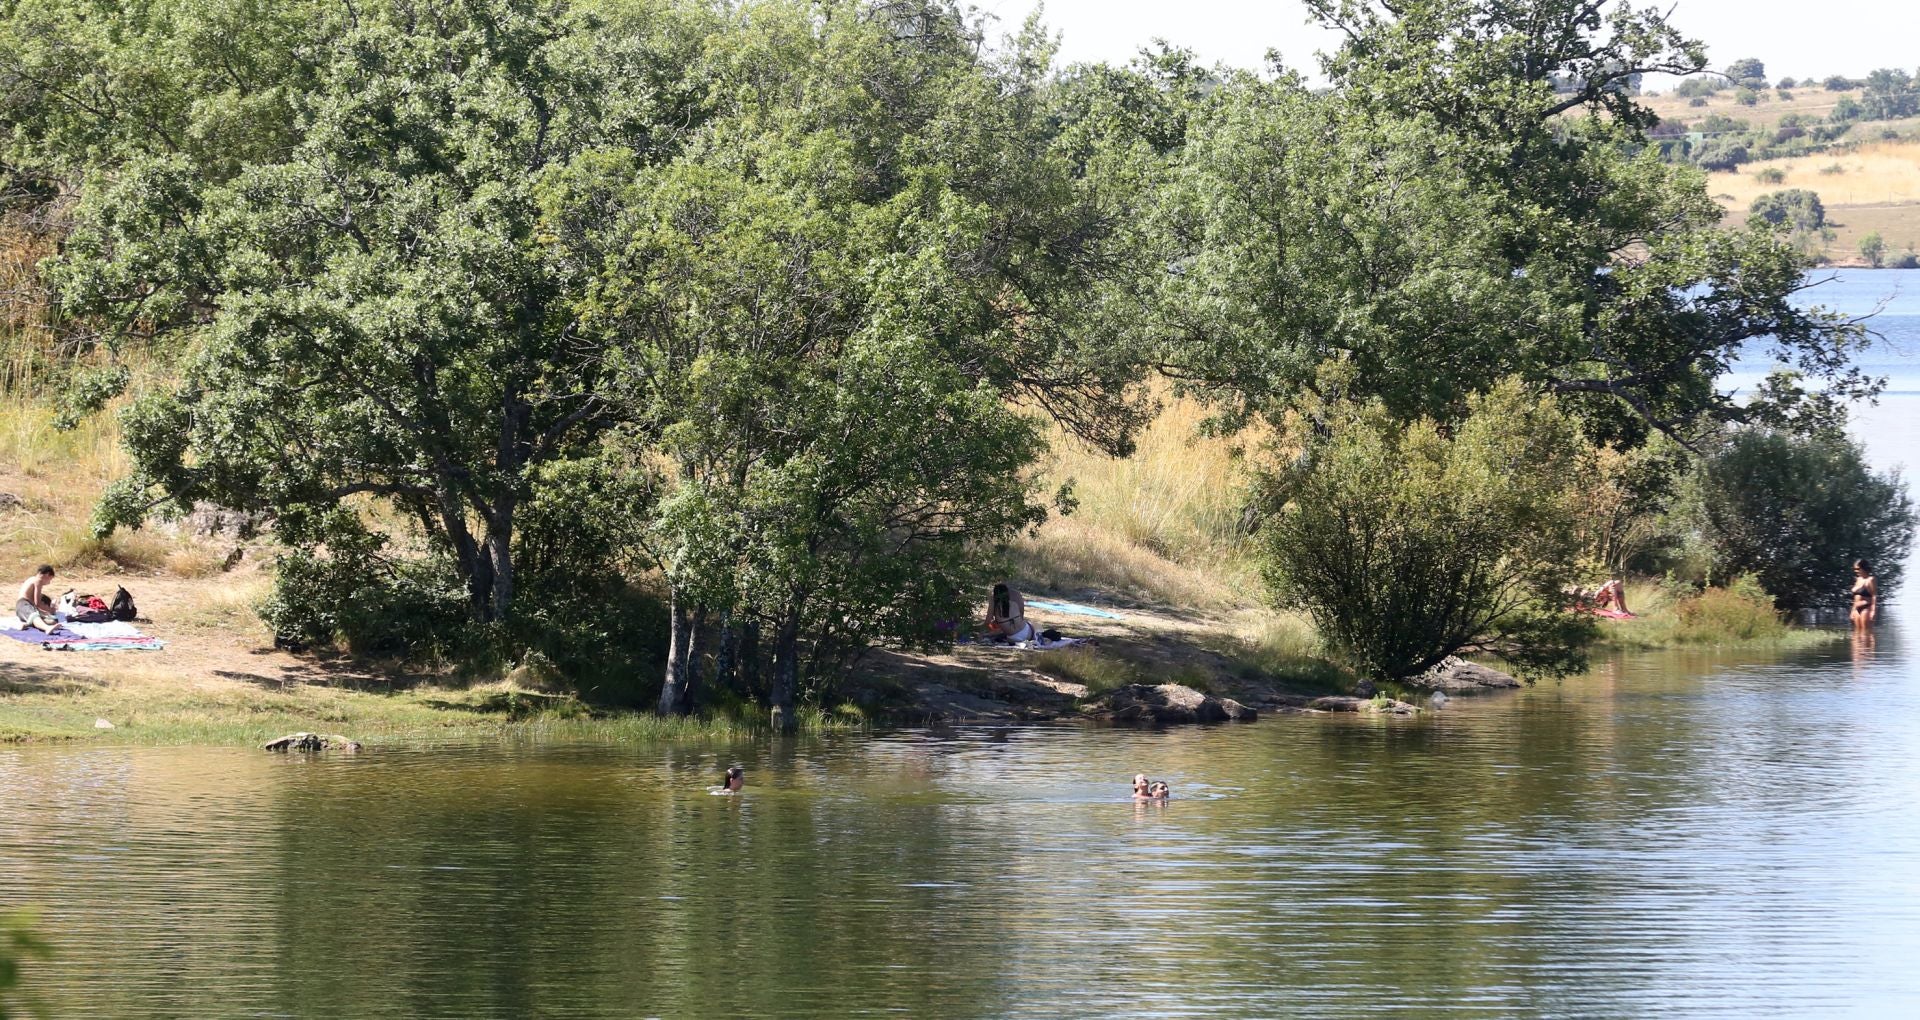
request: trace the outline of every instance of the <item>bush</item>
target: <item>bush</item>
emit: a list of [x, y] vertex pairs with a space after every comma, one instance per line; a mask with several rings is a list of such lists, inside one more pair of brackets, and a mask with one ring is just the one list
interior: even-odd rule
[[1689, 100], [1689, 107], [1706, 107], [1709, 103], [1708, 99], [1704, 97], [1694, 97]]
[[1782, 88], [1777, 91], [1777, 98], [1783, 102], [1792, 102], [1795, 98], [1794, 94], [1789, 90]]
[[1920, 256], [1911, 250], [1900, 255], [1892, 264], [1892, 268], [1901, 269], [1920, 269]]
[[1861, 238], [1859, 244], [1862, 257], [1874, 268], [1881, 268], [1884, 262], [1886, 247], [1883, 237], [1877, 232], [1872, 232]]
[[37, 1015], [38, 1011], [33, 1000], [23, 1001], [16, 997], [23, 962], [32, 959], [43, 959], [50, 955], [47, 945], [32, 933], [29, 916], [23, 914], [11, 916], [0, 915], [0, 1020], [17, 1014], [12, 1010], [16, 1006], [24, 1007], [27, 1015]]
[[1827, 91], [1849, 91], [1859, 87], [1860, 83], [1841, 75], [1831, 75], [1823, 81], [1823, 88]]
[[1767, 184], [1779, 184], [1784, 182], [1786, 176], [1784, 171], [1777, 167], [1767, 167], [1756, 172], [1754, 176], [1759, 182]]
[[1846, 606], [1852, 560], [1863, 557], [1873, 563], [1883, 595], [1897, 588], [1915, 520], [1906, 485], [1897, 473], [1879, 474], [1869, 470], [1860, 446], [1838, 432], [1807, 437], [1760, 429], [1745, 429], [1734, 433], [1696, 469], [1692, 496], [1703, 536], [1713, 548], [1720, 576], [1750, 574], [1788, 610]]
[[1736, 90], [1734, 98], [1737, 103], [1744, 106], [1753, 106], [1758, 104], [1761, 94], [1752, 89], [1743, 87]]
[[1793, 77], [1783, 77], [1777, 84], [1778, 90], [1785, 90], [1794, 88], [1799, 84]]
[[1835, 123], [1849, 123], [1860, 119], [1863, 113], [1863, 107], [1850, 96], [1843, 96], [1837, 103], [1829, 115], [1829, 120]]
[[342, 543], [321, 553], [298, 548], [280, 556], [272, 591], [257, 608], [260, 616], [279, 639], [306, 645], [341, 646], [354, 653], [421, 661], [440, 659], [468, 652], [476, 635], [468, 633], [465, 589], [444, 557], [388, 559], [377, 545], [353, 546]]
[[1565, 612], [1562, 592], [1575, 575], [1578, 543], [1573, 524], [1576, 464], [1584, 449], [1576, 429], [1551, 400], [1537, 400], [1514, 382], [1472, 401], [1468, 416], [1448, 432], [1429, 420], [1399, 424], [1379, 405], [1337, 404], [1306, 413], [1318, 423], [1303, 455], [1266, 482], [1273, 523], [1264, 530], [1263, 549], [1269, 582], [1279, 598], [1305, 608], [1324, 637], [1363, 675], [1390, 679], [1416, 675], [1450, 655], [1472, 649], [1494, 650], [1523, 668], [1555, 672], [1577, 668], [1594, 630], [1590, 616]]
[[1750, 217], [1775, 227], [1782, 227], [1795, 231], [1815, 231], [1825, 226], [1824, 208], [1817, 193], [1806, 189], [1791, 189], [1764, 195], [1754, 201], [1750, 208]]
[[1773, 599], [1753, 575], [1740, 575], [1725, 587], [1710, 587], [1702, 591], [1691, 590], [1667, 602], [1665, 612], [1640, 622], [1645, 633], [1638, 636], [1659, 644], [1710, 644], [1778, 640], [1789, 632]]

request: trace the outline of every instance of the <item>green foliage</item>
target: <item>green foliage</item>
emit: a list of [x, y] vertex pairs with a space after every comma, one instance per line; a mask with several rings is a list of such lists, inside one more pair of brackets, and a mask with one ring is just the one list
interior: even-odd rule
[[1873, 268], [1882, 268], [1886, 253], [1886, 244], [1883, 237], [1876, 231], [1868, 233], [1860, 239], [1859, 244], [1861, 254]]
[[24, 914], [0, 916], [0, 1020], [42, 1015], [33, 1000], [21, 998], [18, 990], [24, 965], [29, 960], [44, 959], [51, 955], [50, 947], [31, 930], [32, 916]]
[[1785, 179], [1785, 173], [1782, 169], [1775, 167], [1768, 167], [1755, 174], [1756, 179], [1762, 183], [1777, 184], [1783, 183]]
[[1726, 585], [1701, 588], [1683, 584], [1672, 584], [1649, 604], [1636, 606], [1637, 617], [1633, 620], [1603, 624], [1606, 642], [1629, 647], [1669, 647], [1677, 645], [1718, 645], [1776, 643], [1786, 640], [1795, 633], [1788, 627], [1772, 598], [1752, 575], [1739, 575]]
[[1860, 87], [1860, 82], [1850, 79], [1843, 75], [1836, 74], [1828, 77], [1823, 81], [1822, 86], [1826, 91], [1835, 92], [1851, 91]]
[[1765, 89], [1767, 85], [1767, 78], [1764, 63], [1757, 58], [1746, 58], [1732, 62], [1725, 71], [1726, 77], [1738, 86], [1751, 90]]
[[1829, 120], [1836, 124], [1849, 124], [1863, 118], [1865, 114], [1865, 108], [1850, 96], [1842, 96], [1837, 102], [1829, 114]]
[[1824, 207], [1817, 193], [1806, 189], [1790, 189], [1760, 196], [1750, 206], [1750, 218], [1770, 226], [1795, 231], [1817, 230], [1825, 225]]
[[1732, 434], [1702, 463], [1692, 482], [1692, 511], [1717, 557], [1719, 577], [1751, 573], [1784, 609], [1846, 606], [1853, 559], [1865, 558], [1873, 565], [1883, 597], [1898, 588], [1914, 525], [1914, 514], [1905, 483], [1898, 474], [1872, 472], [1859, 445], [1834, 430], [1801, 437], [1765, 429], [1742, 429]]
[[1865, 89], [1860, 104], [1862, 120], [1890, 120], [1920, 115], [1920, 84], [1904, 70], [1884, 68], [1871, 72], [1866, 80]]
[[1303, 455], [1269, 483], [1275, 512], [1262, 537], [1270, 582], [1281, 599], [1305, 607], [1321, 632], [1365, 675], [1386, 679], [1417, 675], [1448, 656], [1467, 650], [1493, 650], [1512, 663], [1548, 672], [1572, 670], [1582, 663], [1581, 649], [1593, 632], [1590, 617], [1565, 612], [1563, 589], [1575, 579], [1578, 540], [1573, 528], [1574, 470], [1582, 445], [1575, 425], [1553, 404], [1510, 382], [1470, 402], [1470, 413], [1449, 433], [1428, 419], [1399, 425], [1379, 402], [1334, 404], [1317, 413]]
[[1757, 106], [1762, 94], [1750, 88], [1743, 87], [1736, 90], [1734, 98], [1736, 103], [1745, 106]]
[[[1229, 77], [1200, 100], [1189, 118], [1189, 139], [1161, 187], [1156, 250], [1141, 262], [1168, 268], [1152, 283], [1154, 314], [1130, 325], [1152, 357], [1215, 399], [1222, 425], [1284, 414], [1328, 358], [1352, 359], [1357, 398], [1378, 398], [1399, 418], [1457, 419], [1468, 396], [1511, 374], [1561, 396], [1598, 441], [1637, 443], [1653, 432], [1752, 419], [1778, 409], [1719, 393], [1712, 383], [1753, 336], [1776, 336], [1781, 352], [1834, 404], [1875, 391], [1874, 381], [1850, 373], [1849, 355], [1865, 341], [1857, 325], [1797, 307], [1804, 258], [1789, 238], [1720, 229], [1721, 212], [1692, 171], [1664, 165], [1652, 148], [1633, 155], [1657, 119], [1618, 86], [1630, 69], [1697, 71], [1705, 58], [1656, 14], [1623, 10], [1605, 27], [1586, 5], [1560, 1], [1427, 0], [1391, 5], [1323, 0], [1314, 9], [1352, 36], [1329, 66], [1332, 89], [1315, 91], [1297, 77]], [[1536, 60], [1534, 45], [1549, 24], [1554, 58]], [[1721, 158], [1744, 162], [1745, 149], [1728, 149]]]
[[1730, 83], [1726, 79], [1714, 74], [1706, 74], [1686, 79], [1675, 90], [1675, 96], [1693, 99], [1705, 99], [1728, 87]]

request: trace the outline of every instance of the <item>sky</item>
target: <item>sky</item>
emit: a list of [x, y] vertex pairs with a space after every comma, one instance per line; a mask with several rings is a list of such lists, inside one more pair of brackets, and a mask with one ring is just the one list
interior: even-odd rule
[[[1672, 23], [1707, 44], [1711, 65], [1718, 68], [1743, 57], [1760, 57], [1772, 78], [1843, 74], [1858, 77], [1877, 67], [1920, 68], [1920, 0], [1659, 0], [1661, 6], [1673, 7]], [[1062, 38], [1061, 61], [1124, 61], [1156, 36], [1197, 51], [1204, 62], [1259, 68], [1268, 49], [1278, 49], [1288, 65], [1309, 72], [1317, 71], [1314, 52], [1335, 46], [1336, 37], [1310, 24], [1301, 0], [1045, 0], [1045, 20]], [[1013, 31], [1038, 4], [1036, 0], [971, 0], [974, 5], [1001, 18], [1007, 31]]]

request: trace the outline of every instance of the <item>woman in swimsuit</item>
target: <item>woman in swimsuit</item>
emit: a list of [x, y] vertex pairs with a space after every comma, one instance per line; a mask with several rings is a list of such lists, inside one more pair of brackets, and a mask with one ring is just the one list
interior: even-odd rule
[[1855, 580], [1849, 592], [1851, 599], [1851, 617], [1853, 628], [1857, 631], [1867, 631], [1875, 624], [1877, 616], [1877, 585], [1869, 563], [1863, 559], [1856, 559], [1853, 564]]
[[1025, 604], [1023, 596], [1009, 584], [1002, 582], [994, 584], [991, 592], [986, 618], [987, 630], [996, 638], [1009, 644], [1032, 640], [1036, 636], [1033, 628], [1024, 615]]

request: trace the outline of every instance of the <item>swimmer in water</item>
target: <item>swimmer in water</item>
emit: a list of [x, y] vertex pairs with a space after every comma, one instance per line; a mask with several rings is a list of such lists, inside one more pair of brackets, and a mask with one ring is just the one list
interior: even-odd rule
[[1156, 781], [1150, 785], [1148, 796], [1151, 800], [1166, 800], [1170, 798], [1170, 787], [1165, 781]]
[[1150, 785], [1147, 777], [1143, 774], [1136, 774], [1133, 780], [1133, 794], [1135, 800], [1144, 800], [1149, 798], [1150, 792]]
[[723, 789], [729, 793], [735, 793], [741, 791], [744, 785], [744, 776], [743, 769], [736, 765], [728, 768], [723, 777]]

